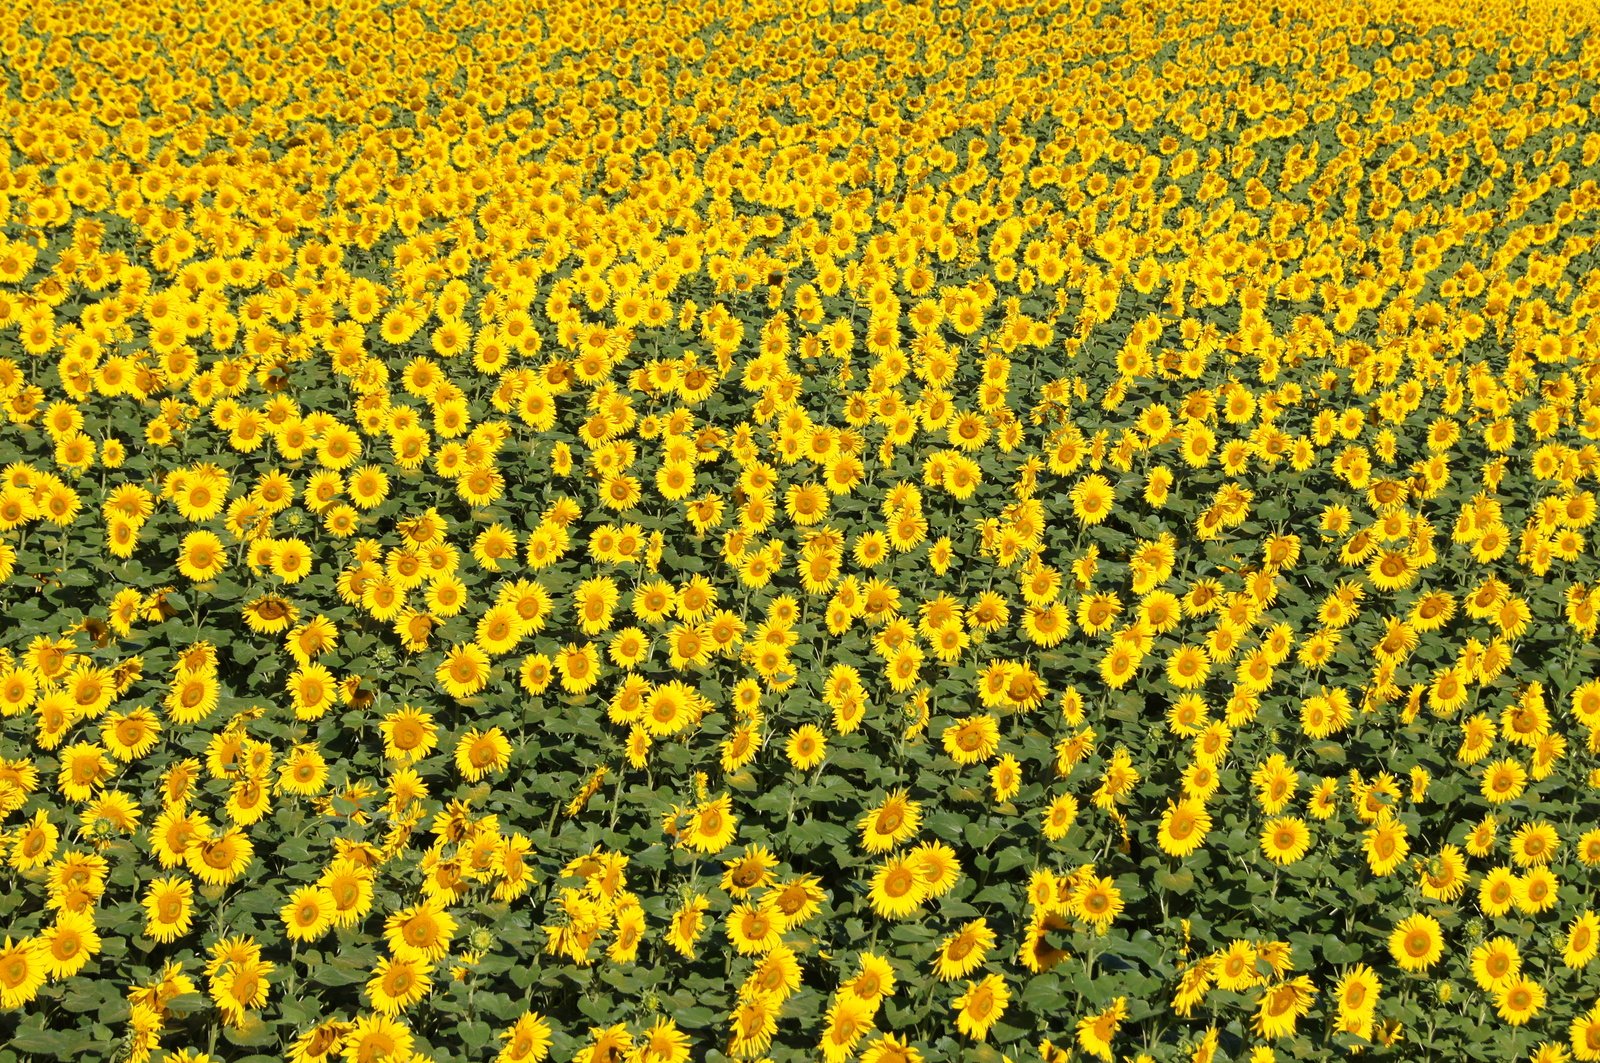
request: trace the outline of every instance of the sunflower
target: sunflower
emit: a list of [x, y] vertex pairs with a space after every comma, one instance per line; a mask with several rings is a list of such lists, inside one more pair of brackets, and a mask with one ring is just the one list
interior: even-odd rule
[[39, 808], [30, 821], [17, 829], [11, 841], [8, 861], [12, 868], [19, 871], [25, 871], [48, 864], [55, 853], [60, 833], [58, 829], [50, 820], [47, 811]]
[[384, 1015], [396, 1015], [425, 998], [433, 986], [424, 961], [412, 959], [384, 957], [379, 960], [366, 984], [367, 993], [375, 1010]]
[[1121, 893], [1111, 878], [1085, 875], [1072, 892], [1069, 903], [1073, 915], [1081, 921], [1090, 924], [1097, 933], [1104, 933], [1123, 910], [1124, 904]]
[[588, 635], [595, 635], [610, 628], [615, 607], [621, 596], [613, 580], [604, 577], [583, 581], [574, 592], [574, 603], [582, 631]]
[[1576, 1059], [1590, 1063], [1600, 1059], [1600, 1002], [1596, 1002], [1586, 1013], [1580, 1014], [1573, 1019], [1568, 1028], [1570, 1041], [1573, 1047], [1573, 1054]]
[[764, 954], [776, 947], [781, 941], [786, 925], [783, 915], [768, 899], [764, 898], [761, 903], [755, 904], [746, 901], [734, 906], [727, 918], [727, 936], [740, 955]]
[[1475, 981], [1486, 993], [1507, 985], [1518, 976], [1521, 970], [1521, 956], [1514, 942], [1507, 937], [1498, 936], [1481, 943], [1473, 949], [1470, 958], [1470, 968]]
[[248, 836], [237, 828], [232, 828], [212, 838], [197, 838], [184, 854], [185, 866], [195, 875], [208, 885], [226, 885], [238, 879], [250, 865], [254, 856], [254, 848]]
[[1260, 984], [1261, 977], [1257, 970], [1257, 951], [1248, 941], [1235, 940], [1217, 956], [1214, 976], [1218, 987], [1230, 992], [1241, 992]]
[[[228, 1025], [238, 1029], [246, 1025], [247, 1013], [264, 1007], [268, 998], [269, 988], [267, 977], [275, 968], [275, 964], [253, 958], [235, 961], [230, 960], [217, 965], [210, 984], [210, 994]], [[214, 962], [220, 943], [212, 949]]]
[[417, 611], [408, 607], [404, 609], [394, 618], [392, 629], [403, 647], [412, 654], [419, 654], [427, 649], [433, 632], [440, 622], [436, 617]]
[[921, 805], [910, 799], [906, 790], [902, 788], [891, 792], [880, 805], [868, 811], [858, 822], [862, 837], [862, 846], [870, 853], [880, 853], [889, 851], [915, 835], [921, 824]]
[[518, 682], [522, 689], [531, 695], [542, 694], [554, 680], [554, 667], [549, 657], [544, 654], [531, 654], [523, 658], [518, 670]]
[[1191, 693], [1181, 695], [1169, 703], [1167, 714], [1168, 729], [1180, 737], [1194, 737], [1201, 733], [1210, 724], [1209, 707], [1201, 696]]
[[1580, 837], [1576, 845], [1576, 853], [1579, 860], [1586, 867], [1600, 866], [1600, 828], [1595, 828], [1587, 831]]
[[230, 791], [224, 808], [229, 819], [242, 827], [256, 823], [270, 811], [272, 787], [267, 778], [253, 775], [247, 775], [236, 780]]
[[1293, 864], [1303, 857], [1310, 847], [1311, 838], [1310, 833], [1304, 822], [1294, 815], [1270, 820], [1264, 826], [1261, 837], [1261, 849], [1268, 859], [1282, 866]]
[[705, 926], [706, 922], [704, 914], [709, 904], [705, 895], [695, 894], [686, 899], [672, 916], [666, 937], [667, 942], [682, 955], [691, 959], [695, 957], [697, 941]]
[[317, 445], [317, 462], [327, 470], [342, 471], [356, 462], [362, 453], [363, 445], [356, 431], [344, 424], [334, 421], [327, 425]]
[[[8, 667], [0, 669], [0, 716], [9, 717], [20, 714], [32, 706], [37, 695], [39, 684], [32, 672], [24, 668]], [[134, 595], [142, 601], [142, 596]]]
[[64, 691], [57, 689], [48, 691], [39, 698], [34, 707], [37, 729], [34, 741], [41, 749], [55, 750], [64, 740], [68, 731], [77, 721], [75, 709], [70, 698]]
[[1087, 476], [1074, 486], [1070, 494], [1074, 514], [1082, 525], [1099, 525], [1110, 515], [1115, 499], [1115, 493], [1109, 480], [1096, 472]]
[[477, 644], [468, 643], [454, 645], [441, 661], [435, 672], [435, 679], [450, 696], [459, 700], [467, 698], [483, 689], [487, 682], [491, 665], [488, 655]]
[[302, 743], [294, 747], [283, 761], [283, 767], [278, 768], [278, 788], [287, 794], [297, 794], [302, 797], [309, 797], [321, 791], [328, 778], [328, 761], [314, 744]]
[[94, 918], [91, 912], [65, 910], [57, 913], [54, 923], [41, 933], [38, 940], [47, 975], [52, 980], [71, 978], [80, 972], [101, 949], [101, 940], [96, 930]]
[[300, 668], [289, 676], [287, 686], [291, 704], [297, 719], [310, 722], [321, 718], [333, 705], [337, 696], [338, 684], [332, 672], [323, 665], [313, 662]]
[[643, 662], [649, 656], [651, 645], [650, 637], [636, 626], [628, 626], [613, 635], [607, 647], [607, 655], [615, 665], [621, 668], [631, 670]]
[[753, 891], [770, 885], [773, 880], [772, 870], [777, 866], [777, 859], [764, 845], [746, 846], [744, 853], [725, 862], [725, 871], [721, 880], [721, 887], [737, 899], [743, 899]]
[[926, 888], [930, 897], [943, 896], [956, 886], [961, 876], [961, 866], [955, 851], [942, 841], [923, 842], [912, 849], [908, 855], [914, 869]]
[[150, 831], [151, 846], [162, 866], [169, 869], [182, 866], [186, 853], [195, 840], [210, 834], [211, 826], [203, 814], [192, 810], [185, 812], [179, 806], [165, 808], [152, 825]]
[[271, 568], [272, 574], [287, 584], [295, 584], [301, 581], [311, 572], [312, 560], [310, 548], [305, 542], [297, 538], [277, 541], [272, 553]]
[[1100, 661], [1099, 673], [1104, 683], [1112, 689], [1121, 689], [1132, 679], [1140, 664], [1142, 655], [1138, 646], [1119, 637], [1115, 638]]
[[1429, 691], [1429, 709], [1441, 717], [1451, 715], [1464, 705], [1467, 699], [1469, 687], [1456, 667], [1444, 667], [1436, 673]]
[[1003, 977], [997, 974], [990, 974], [978, 982], [968, 982], [964, 991], [951, 1005], [957, 1012], [957, 1027], [960, 1032], [975, 1041], [984, 1041], [990, 1029], [1004, 1015], [1010, 1000], [1010, 994]]
[[1109, 631], [1122, 611], [1122, 602], [1115, 592], [1106, 591], [1088, 595], [1080, 600], [1077, 612], [1077, 622], [1086, 634], [1096, 636]]
[[726, 795], [722, 795], [694, 809], [683, 840], [692, 848], [701, 853], [712, 854], [719, 852], [732, 842], [737, 832], [737, 821], [732, 812], [731, 799]]
[[1381, 549], [1375, 551], [1367, 569], [1368, 578], [1374, 587], [1381, 591], [1392, 592], [1404, 589], [1416, 580], [1418, 569], [1409, 551]]
[[690, 1053], [690, 1041], [688, 1035], [683, 1032], [670, 1017], [663, 1016], [657, 1018], [654, 1024], [642, 1032], [634, 1045], [632, 1058], [642, 1063], [685, 1063]]
[[871, 1027], [876, 1008], [874, 1004], [849, 994], [842, 994], [835, 997], [826, 1012], [820, 1048], [825, 1063], [843, 1063], [851, 1057], [855, 1047]]
[[374, 893], [373, 874], [365, 865], [350, 859], [341, 858], [332, 862], [318, 878], [316, 885], [326, 890], [333, 900], [334, 908], [331, 920], [334, 927], [348, 927], [360, 922], [372, 908]]
[[457, 742], [454, 759], [457, 768], [468, 781], [476, 782], [490, 775], [505, 771], [510, 761], [511, 744], [499, 726], [495, 726], [483, 731], [471, 727]]
[[1002, 755], [990, 770], [990, 785], [993, 799], [996, 804], [1003, 804], [1010, 801], [1020, 790], [1022, 779], [1021, 763], [1010, 753]]
[[656, 687], [643, 697], [642, 718], [647, 731], [655, 737], [667, 737], [692, 727], [709, 709], [709, 703], [695, 688], [683, 682], [674, 680]]
[[[669, 662], [675, 671], [681, 671], [706, 664], [718, 648], [718, 644], [711, 636], [711, 625], [698, 623], [681, 623], [671, 628], [666, 634], [669, 653]], [[775, 652], [781, 652], [779, 647], [770, 647]]]
[[196, 530], [185, 535], [180, 549], [177, 566], [181, 574], [193, 582], [204, 582], [214, 579], [227, 565], [226, 553], [221, 539], [212, 532], [205, 530]]
[[1570, 970], [1583, 970], [1593, 960], [1600, 945], [1600, 918], [1591, 910], [1586, 909], [1572, 921], [1563, 940], [1563, 962]]
[[1517, 883], [1514, 895], [1514, 904], [1520, 912], [1531, 915], [1540, 913], [1554, 906], [1558, 902], [1559, 880], [1547, 866], [1539, 865], [1528, 870]]
[[510, 605], [492, 605], [479, 617], [472, 641], [489, 656], [503, 656], [512, 651], [528, 632], [525, 622]]
[[1542, 985], [1526, 977], [1517, 977], [1495, 990], [1497, 1012], [1502, 1019], [1512, 1026], [1526, 1025], [1543, 1007], [1546, 1001], [1546, 994]]
[[33, 1000], [46, 980], [49, 961], [48, 950], [43, 941], [30, 937], [14, 941], [8, 934], [0, 946], [0, 1009], [10, 1010], [19, 1008]]
[[620, 513], [631, 509], [638, 504], [643, 495], [641, 483], [636, 477], [624, 474], [613, 474], [606, 477], [601, 484], [600, 497], [601, 504], [613, 511]]
[[142, 901], [146, 914], [145, 936], [162, 943], [172, 942], [187, 934], [191, 926], [193, 885], [187, 878], [178, 877], [153, 879], [148, 885]]
[[365, 573], [361, 577], [358, 599], [363, 608], [376, 620], [386, 623], [395, 620], [407, 610], [407, 595], [403, 588], [391, 578], [376, 574], [376, 566], [368, 565]]
[[1410, 851], [1404, 824], [1386, 812], [1377, 821], [1375, 825], [1363, 833], [1364, 849], [1370, 869], [1375, 876], [1386, 876], [1402, 863]]
[[202, 471], [191, 475], [183, 475], [178, 483], [168, 482], [172, 499], [184, 519], [192, 523], [202, 523], [216, 517], [225, 506], [229, 487], [228, 477], [216, 471]]
[[532, 1011], [524, 1013], [507, 1029], [498, 1036], [503, 1043], [494, 1063], [541, 1063], [548, 1056], [552, 1040], [552, 1027], [543, 1015]]
[[430, 898], [421, 903], [400, 909], [390, 914], [385, 921], [386, 940], [392, 953], [398, 958], [429, 962], [442, 958], [449, 950], [450, 941], [456, 929], [456, 920], [446, 911], [442, 900]]
[[942, 735], [943, 746], [946, 752], [957, 764], [968, 765], [987, 761], [993, 757], [999, 746], [999, 719], [991, 714], [980, 714], [961, 718], [946, 727]]
[[874, 912], [886, 919], [904, 919], [919, 908], [929, 895], [928, 886], [909, 857], [897, 855], [885, 861], [873, 874], [869, 890], [869, 901]]
[[352, 471], [347, 481], [347, 488], [353, 505], [363, 510], [370, 511], [381, 505], [388, 496], [390, 484], [389, 477], [381, 467], [369, 464], [360, 466]]
[[826, 738], [822, 731], [813, 725], [805, 724], [792, 731], [786, 743], [785, 752], [788, 760], [799, 771], [808, 771], [822, 763], [827, 754], [827, 745]]
[[904, 1038], [891, 1034], [883, 1034], [872, 1039], [861, 1053], [861, 1063], [923, 1063], [924, 1059], [921, 1051]]
[[255, 633], [274, 635], [282, 632], [293, 624], [297, 614], [295, 607], [287, 600], [276, 595], [266, 595], [249, 602], [242, 611], [247, 625]]
[[1504, 916], [1514, 906], [1522, 881], [1510, 868], [1502, 866], [1492, 868], [1486, 872], [1479, 885], [1479, 906], [1487, 914], [1494, 917]]
[[436, 747], [438, 739], [432, 714], [414, 708], [408, 705], [404, 705], [384, 716], [379, 728], [383, 737], [385, 757], [403, 764], [412, 764], [424, 758]]
[[1075, 796], [1069, 793], [1064, 793], [1056, 796], [1043, 811], [1043, 831], [1046, 838], [1052, 841], [1060, 841], [1076, 821], [1079, 813], [1079, 804]]
[[1203, 685], [1209, 673], [1210, 661], [1203, 646], [1185, 645], [1176, 649], [1168, 659], [1165, 674], [1170, 684], [1181, 690], [1191, 690]]
[[1116, 997], [1109, 1006], [1097, 1013], [1080, 1019], [1074, 1028], [1078, 1045], [1089, 1055], [1109, 1062], [1114, 1059], [1111, 1048], [1112, 1042], [1128, 1014], [1125, 997]]
[[431, 581], [427, 586], [425, 597], [428, 613], [436, 618], [448, 618], [459, 614], [467, 604], [467, 589], [465, 583], [455, 575], [445, 574]]
[[415, 1037], [408, 1027], [394, 1019], [383, 1015], [360, 1016], [351, 1024], [339, 1047], [339, 1052], [345, 1059], [365, 1063], [379, 1063], [386, 1060], [410, 1058]]
[[599, 681], [600, 673], [599, 651], [595, 644], [586, 642], [581, 646], [571, 643], [565, 644], [555, 656], [554, 663], [563, 690], [570, 694], [579, 695], [586, 693]]
[[287, 937], [296, 941], [311, 941], [320, 938], [332, 924], [335, 907], [332, 895], [323, 887], [316, 885], [305, 885], [297, 888], [279, 912]]
[[730, 1034], [728, 1047], [730, 1054], [736, 1058], [749, 1058], [760, 1056], [770, 1045], [776, 1030], [782, 1000], [763, 994], [753, 994], [740, 1001], [729, 1016]]
[[286, 637], [286, 647], [297, 664], [303, 667], [325, 653], [332, 651], [338, 645], [339, 635], [336, 625], [325, 616], [319, 614], [310, 620], [294, 627]]
[[49, 907], [62, 911], [83, 912], [104, 894], [109, 867], [105, 858], [99, 855], [68, 851], [48, 867], [47, 882]]
[[665, 580], [655, 579], [641, 583], [635, 590], [631, 600], [632, 610], [639, 619], [650, 625], [659, 625], [665, 622], [668, 617], [676, 609], [676, 589]]
[[1465, 891], [1468, 878], [1466, 862], [1459, 848], [1447, 843], [1431, 861], [1419, 862], [1420, 889], [1425, 897], [1435, 901], [1452, 902]]
[[944, 937], [934, 955], [934, 973], [941, 981], [950, 981], [964, 977], [982, 965], [989, 949], [993, 948], [997, 938], [983, 917], [966, 922], [957, 932]]
[[1391, 954], [1402, 969], [1409, 972], [1423, 972], [1438, 962], [1443, 953], [1443, 938], [1439, 923], [1428, 915], [1412, 914], [1397, 924], [1391, 933], [1388, 942]]
[[1381, 990], [1381, 982], [1370, 966], [1359, 964], [1344, 972], [1335, 986], [1334, 995], [1341, 1019], [1363, 1014], [1370, 1015], [1375, 1011]]
[[1158, 846], [1169, 855], [1182, 858], [1193, 852], [1203, 844], [1212, 824], [1211, 818], [1202, 803], [1190, 797], [1178, 802], [1168, 801], [1167, 809], [1162, 815], [1158, 835]]
[[1548, 822], [1539, 821], [1524, 825], [1512, 836], [1510, 844], [1512, 859], [1518, 866], [1525, 867], [1549, 863], [1560, 846], [1560, 839], [1555, 827]]
[[894, 966], [882, 955], [864, 951], [859, 955], [859, 969], [857, 974], [841, 985], [841, 989], [874, 1007], [895, 994], [897, 982]]
[[1251, 1025], [1263, 1038], [1274, 1039], [1294, 1035], [1297, 1020], [1309, 1012], [1317, 992], [1308, 977], [1301, 976], [1266, 987], [1262, 993]]

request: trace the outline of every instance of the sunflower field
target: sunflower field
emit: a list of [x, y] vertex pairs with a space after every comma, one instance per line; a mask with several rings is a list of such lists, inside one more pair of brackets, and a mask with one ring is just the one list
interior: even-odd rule
[[1600, 40], [1593, 0], [1478, 5], [1406, 0], [708, 0], [685, 5], [356, 0], [40, 2], [0, 12], [0, 1063], [568, 1063], [1014, 1063], [1326, 1060], [1600, 1061], [1600, 548]]

